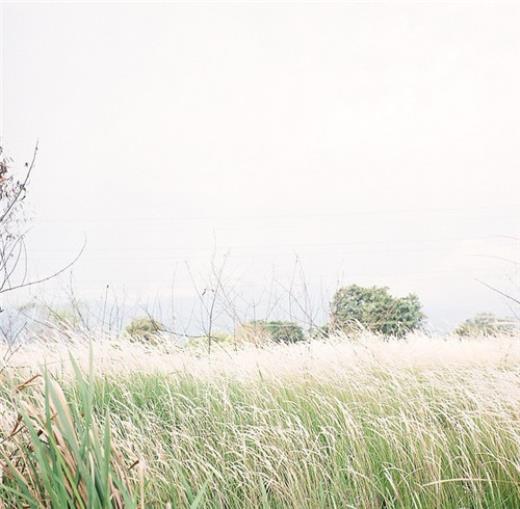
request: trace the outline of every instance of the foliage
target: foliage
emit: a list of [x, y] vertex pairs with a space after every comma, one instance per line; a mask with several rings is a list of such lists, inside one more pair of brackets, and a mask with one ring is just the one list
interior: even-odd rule
[[0, 506], [2, 501], [10, 507], [68, 507], [110, 509], [137, 508], [137, 501], [128, 472], [128, 467], [114, 449], [108, 419], [103, 428], [96, 421], [93, 407], [94, 389], [92, 376], [88, 380], [76, 367], [76, 398], [72, 404], [67, 400], [61, 387], [45, 372], [43, 390], [34, 390], [32, 386], [37, 376], [17, 388], [18, 394], [22, 390], [28, 394], [21, 395], [14, 401], [20, 413], [13, 429], [0, 444], [0, 457], [2, 461], [3, 478], [0, 484]]
[[330, 335], [330, 328], [329, 324], [325, 324], [323, 325], [314, 327], [310, 329], [309, 334], [310, 338], [313, 339], [319, 340], [328, 338]]
[[[152, 350], [136, 344], [114, 350], [119, 363], [104, 363], [98, 374], [81, 381], [69, 378], [70, 368], [64, 363], [54, 369], [63, 377], [55, 382], [47, 376], [48, 389], [41, 391], [30, 382], [23, 390], [8, 373], [0, 385], [1, 430], [0, 443], [3, 477], [0, 481], [0, 507], [116, 509], [118, 493], [125, 501], [124, 508], [146, 507], [157, 508], [239, 509], [246, 508], [300, 509], [353, 507], [367, 509], [510, 509], [520, 507], [520, 473], [517, 460], [520, 455], [518, 412], [511, 392], [517, 372], [520, 347], [514, 341], [505, 360], [501, 344], [489, 340], [477, 356], [472, 341], [427, 341], [422, 337], [408, 343], [319, 343], [276, 347], [266, 350], [215, 353], [211, 358], [191, 354], [173, 363], [165, 361], [162, 349]], [[128, 368], [138, 351], [150, 354], [138, 367]], [[17, 411], [23, 415], [20, 432], [6, 421], [16, 422]], [[116, 491], [107, 491], [106, 464]], [[76, 353], [85, 364], [83, 346]], [[35, 432], [22, 427], [31, 422]], [[21, 352], [25, 365], [29, 351]], [[8, 459], [21, 475], [12, 472]], [[142, 459], [135, 468], [129, 469], [137, 459]], [[37, 364], [45, 351], [31, 362]], [[97, 345], [105, 353], [107, 344]]]
[[149, 317], [141, 317], [133, 320], [126, 328], [126, 332], [133, 340], [154, 343], [158, 342], [162, 333], [166, 331], [165, 326], [153, 318]]
[[471, 336], [489, 336], [510, 335], [514, 333], [517, 328], [512, 320], [502, 319], [498, 318], [492, 313], [483, 312], [477, 314], [472, 318], [466, 320], [455, 329], [455, 334], [457, 335], [466, 337]]
[[401, 337], [410, 332], [419, 328], [424, 320], [424, 315], [421, 310], [421, 305], [417, 296], [413, 294], [399, 298], [391, 296], [387, 287], [362, 287], [355, 284], [342, 288], [337, 291], [331, 304], [331, 313], [330, 324], [332, 330], [347, 333], [357, 332], [363, 329], [388, 336]]
[[241, 327], [237, 335], [240, 339], [258, 344], [261, 344], [270, 341], [277, 343], [284, 343], [288, 344], [303, 341], [305, 338], [302, 328], [296, 323], [288, 321], [277, 321], [255, 320], [246, 323]]
[[187, 507], [205, 481], [209, 485], [200, 507], [237, 509], [246, 507], [295, 509], [354, 507], [371, 509], [390, 508], [443, 509], [520, 507], [519, 474], [515, 461], [520, 453], [517, 419], [506, 394], [498, 401], [493, 390], [471, 391], [473, 375], [448, 372], [427, 379], [425, 373], [384, 369], [360, 370], [333, 377], [294, 375], [288, 379], [254, 376], [245, 380], [227, 376], [194, 376], [184, 372], [174, 376], [141, 374], [110, 378], [98, 392], [98, 413], [115, 415], [123, 422], [135, 423], [129, 438], [142, 450], [149, 466], [145, 497], [149, 507]]

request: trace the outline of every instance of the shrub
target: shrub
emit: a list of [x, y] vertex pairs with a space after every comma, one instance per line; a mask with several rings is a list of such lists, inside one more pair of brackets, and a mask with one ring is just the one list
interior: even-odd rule
[[420, 327], [425, 317], [421, 309], [421, 305], [417, 296], [413, 294], [399, 298], [391, 296], [387, 287], [362, 287], [355, 284], [342, 288], [337, 291], [331, 304], [331, 311], [330, 324], [332, 330], [347, 333], [358, 332], [365, 329], [371, 332], [388, 336], [401, 337], [407, 333]]
[[274, 321], [256, 320], [244, 324], [237, 332], [237, 336], [241, 342], [250, 342], [258, 345], [271, 341], [278, 343], [294, 343], [302, 341], [305, 339], [302, 328], [294, 322], [284, 321]]
[[143, 318], [135, 318], [126, 328], [127, 334], [134, 340], [155, 343], [159, 341], [161, 334], [166, 331], [166, 329], [163, 324], [150, 317]]
[[466, 320], [455, 329], [455, 334], [463, 337], [474, 336], [488, 336], [511, 335], [515, 332], [516, 327], [512, 320], [503, 319], [496, 317], [493, 313], [477, 313], [474, 317]]
[[329, 324], [324, 324], [324, 325], [312, 327], [309, 331], [309, 337], [312, 339], [320, 340], [321, 339], [325, 339], [329, 337], [331, 332]]
[[[228, 345], [232, 345], [234, 341], [233, 336], [225, 332], [221, 331], [216, 331], [211, 333], [211, 339], [212, 343], [223, 346]], [[204, 336], [190, 337], [185, 346], [190, 347], [198, 349], [203, 348], [207, 348], [208, 342], [209, 340], [208, 335], [202, 335]]]
[[277, 343], [295, 343], [305, 340], [302, 328], [295, 323], [286, 321], [270, 321], [263, 324], [265, 326], [273, 341]]

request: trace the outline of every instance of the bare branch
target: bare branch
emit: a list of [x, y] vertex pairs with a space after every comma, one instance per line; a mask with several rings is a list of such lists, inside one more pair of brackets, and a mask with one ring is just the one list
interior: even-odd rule
[[79, 259], [83, 253], [85, 249], [86, 245], [86, 237], [78, 253], [73, 260], [64, 267], [53, 273], [45, 277], [38, 279], [26, 282], [21, 283], [17, 285], [9, 287], [5, 289], [0, 289], [0, 294], [1, 294], [28, 287], [43, 283], [53, 279], [57, 277], [65, 272], [73, 266]]
[[26, 187], [28, 183], [29, 179], [34, 168], [39, 147], [37, 142], [34, 150], [32, 159], [27, 171], [23, 182], [18, 186], [16, 191], [11, 202], [7, 207], [5, 211], [0, 217], [0, 224], [4, 223], [5, 219], [7, 218], [22, 195], [22, 193], [26, 191]]
[[476, 281], [478, 282], [489, 289], [511, 301], [517, 304], [520, 304], [520, 299], [515, 298], [499, 289], [490, 285], [489, 284], [477, 279]]

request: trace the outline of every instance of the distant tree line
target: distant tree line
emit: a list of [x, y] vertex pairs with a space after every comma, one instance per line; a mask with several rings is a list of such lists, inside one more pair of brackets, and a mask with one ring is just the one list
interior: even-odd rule
[[[365, 287], [354, 284], [338, 289], [334, 295], [330, 307], [329, 322], [306, 332], [298, 323], [287, 321], [253, 320], [242, 324], [231, 334], [220, 332], [214, 334], [212, 339], [217, 343], [230, 343], [235, 342], [260, 345], [270, 342], [289, 344], [332, 336], [345, 335], [353, 337], [366, 332], [390, 338], [402, 338], [410, 333], [424, 328], [426, 318], [418, 295], [412, 294], [402, 297], [395, 297], [390, 293], [389, 288], [375, 286]], [[461, 337], [472, 337], [510, 335], [518, 331], [518, 326], [513, 319], [500, 319], [490, 313], [480, 313], [463, 322], [454, 331], [454, 335]], [[166, 327], [151, 317], [133, 319], [126, 329], [127, 334], [132, 338], [139, 341], [154, 342], [159, 335], [164, 334]], [[204, 344], [205, 338], [195, 338], [195, 344]]]

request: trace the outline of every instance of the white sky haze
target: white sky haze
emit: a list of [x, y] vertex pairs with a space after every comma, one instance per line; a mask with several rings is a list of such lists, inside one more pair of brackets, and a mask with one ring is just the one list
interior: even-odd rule
[[[504, 301], [477, 282], [476, 278], [513, 291], [518, 267], [493, 256], [520, 262], [520, 244], [508, 237], [520, 237], [520, 3], [435, 2], [235, 3], [67, 3], [2, 3], [2, 15], [2, 142], [19, 165], [29, 158], [37, 138], [41, 147], [30, 191], [30, 205], [34, 219], [29, 244], [33, 272], [42, 275], [72, 258], [86, 235], [87, 249], [74, 270], [78, 294], [90, 299], [102, 294], [106, 284], [144, 300], [170, 292], [173, 270], [188, 261], [197, 273], [203, 273], [216, 246], [218, 255], [229, 251], [228, 268], [232, 279], [246, 294], [261, 290], [274, 270], [280, 280], [289, 280], [297, 253], [315, 295], [340, 283], [385, 284], [398, 294], [417, 292], [433, 322], [442, 327], [482, 310], [510, 313]], [[179, 276], [177, 291], [188, 298], [193, 293], [188, 276]]]

